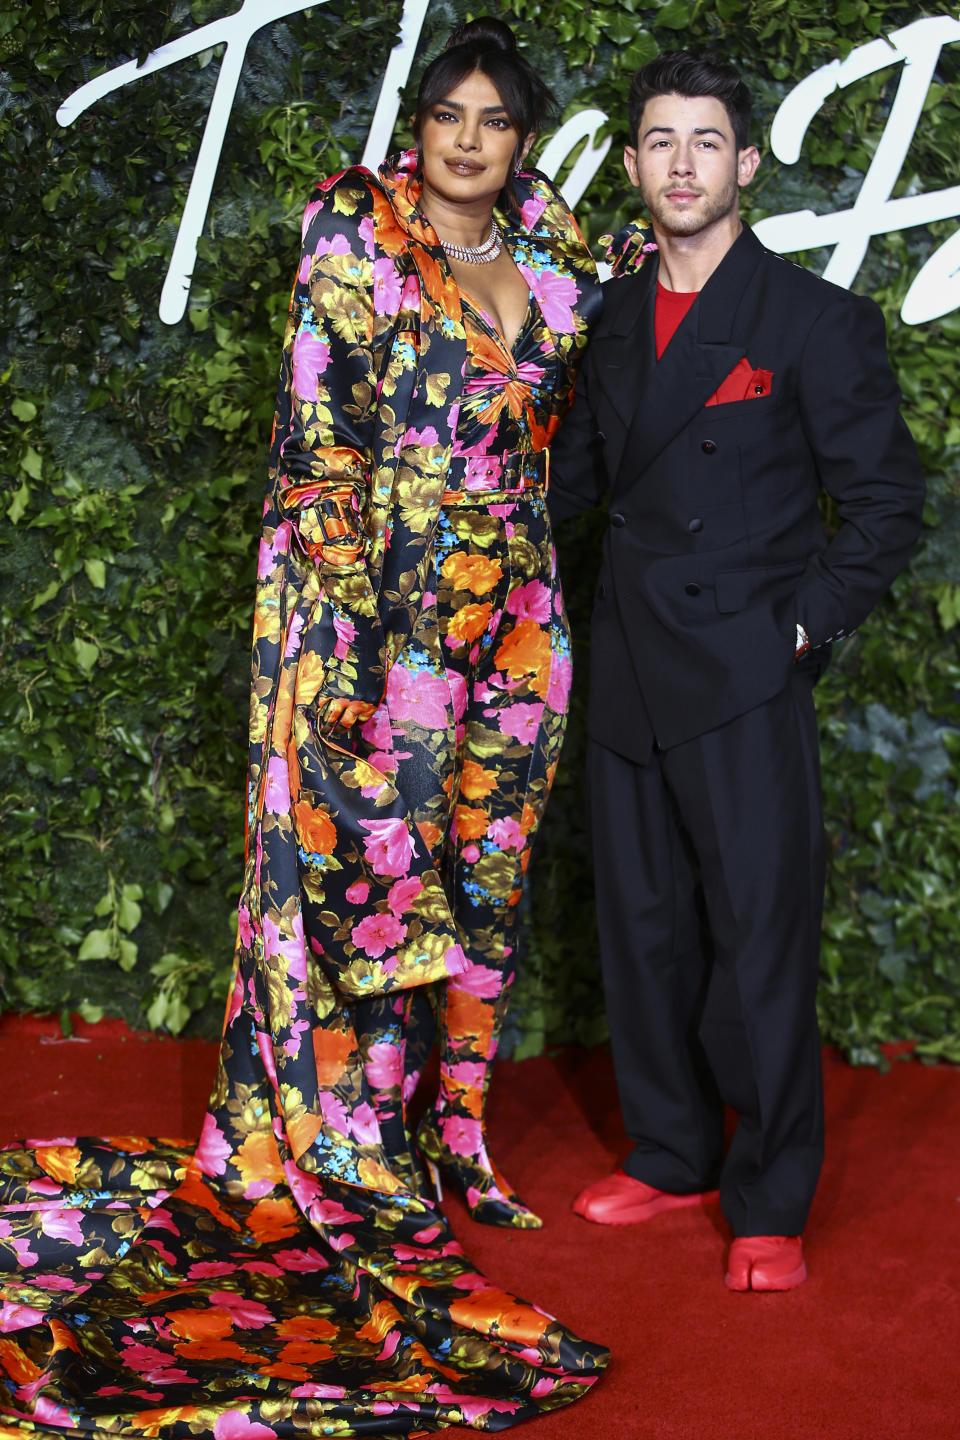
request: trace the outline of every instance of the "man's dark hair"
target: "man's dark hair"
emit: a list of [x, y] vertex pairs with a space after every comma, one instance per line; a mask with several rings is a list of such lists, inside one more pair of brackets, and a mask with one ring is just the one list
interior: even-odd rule
[[688, 98], [707, 96], [715, 98], [724, 105], [731, 123], [738, 152], [748, 146], [752, 104], [751, 93], [734, 68], [713, 52], [674, 51], [664, 53], [642, 66], [635, 74], [631, 82], [628, 103], [628, 117], [632, 144], [636, 144], [644, 107], [649, 100], [656, 96], [675, 94]]

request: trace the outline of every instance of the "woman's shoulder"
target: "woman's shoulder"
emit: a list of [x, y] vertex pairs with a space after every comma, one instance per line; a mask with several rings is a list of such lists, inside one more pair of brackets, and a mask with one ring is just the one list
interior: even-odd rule
[[373, 215], [378, 203], [386, 197], [377, 174], [363, 166], [355, 165], [317, 182], [304, 209], [302, 223], [302, 237], [305, 243], [312, 233], [319, 238], [335, 230], [356, 234], [363, 220]]

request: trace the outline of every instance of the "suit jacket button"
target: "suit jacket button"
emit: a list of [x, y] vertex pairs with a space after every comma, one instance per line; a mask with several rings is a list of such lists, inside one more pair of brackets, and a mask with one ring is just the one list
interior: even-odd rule
[[714, 453], [717, 448], [716, 442], [708, 439], [701, 442], [701, 448], [702, 452], [709, 455]]
[[693, 581], [685, 585], [685, 591], [688, 596], [695, 597], [701, 593], [701, 586]]
[[703, 528], [703, 522], [701, 518], [692, 518], [689, 522], [687, 527], [689, 532], [695, 534], [700, 532]]
[[620, 528], [627, 524], [626, 516], [619, 512], [613, 512], [610, 517], [610, 523], [613, 527]]

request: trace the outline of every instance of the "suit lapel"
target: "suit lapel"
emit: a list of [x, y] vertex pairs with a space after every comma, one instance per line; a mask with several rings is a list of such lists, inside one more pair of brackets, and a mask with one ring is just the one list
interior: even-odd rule
[[764, 249], [746, 226], [711, 276], [678, 329], [659, 362], [655, 360], [653, 325], [657, 266], [645, 267], [635, 279], [646, 282], [643, 307], [632, 309], [633, 330], [620, 349], [627, 372], [610, 395], [629, 427], [616, 486], [644, 469], [683, 430], [746, 353], [746, 343], [736, 335], [736, 317]]

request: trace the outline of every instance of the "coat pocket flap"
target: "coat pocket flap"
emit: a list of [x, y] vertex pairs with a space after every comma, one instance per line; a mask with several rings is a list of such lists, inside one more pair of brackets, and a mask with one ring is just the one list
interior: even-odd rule
[[789, 582], [794, 581], [802, 575], [806, 567], [802, 562], [788, 565], [721, 572], [715, 576], [716, 607], [719, 612], [728, 613], [739, 611], [758, 601], [771, 601], [790, 588]]

